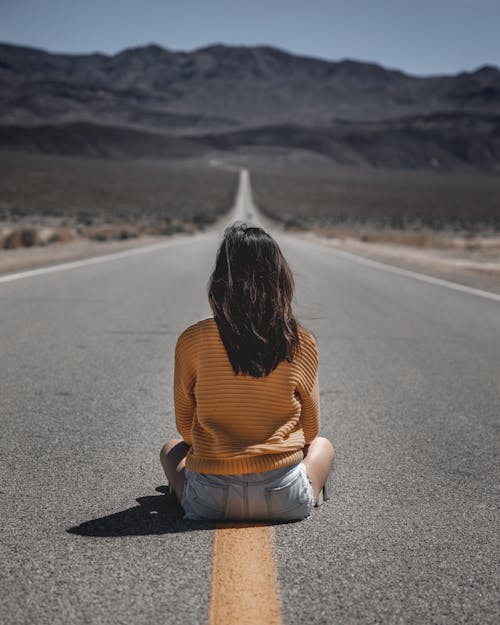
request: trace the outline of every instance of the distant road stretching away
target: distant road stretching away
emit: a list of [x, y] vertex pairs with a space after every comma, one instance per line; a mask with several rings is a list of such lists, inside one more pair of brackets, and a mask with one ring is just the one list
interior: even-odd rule
[[[331, 624], [491, 624], [499, 622], [498, 569], [498, 419], [500, 411], [500, 301], [364, 263], [277, 229], [258, 214], [252, 202], [248, 172], [242, 171], [235, 209], [212, 229], [189, 237], [178, 237], [154, 247], [49, 270], [35, 271], [0, 284], [1, 364], [0, 372], [1, 488], [0, 622], [4, 624], [170, 624], [229, 623], [236, 609], [240, 623]], [[163, 441], [176, 434], [173, 407], [173, 351], [178, 334], [188, 325], [211, 314], [207, 299], [207, 284], [224, 227], [238, 218], [262, 225], [277, 239], [295, 274], [297, 291], [295, 313], [315, 333], [319, 344], [322, 434], [330, 438], [338, 451], [331, 480], [331, 500], [302, 523], [236, 529], [184, 522], [171, 500], [156, 488], [166, 484], [157, 458]], [[227, 574], [227, 566], [235, 566], [233, 578]], [[249, 582], [238, 587], [238, 576]]]

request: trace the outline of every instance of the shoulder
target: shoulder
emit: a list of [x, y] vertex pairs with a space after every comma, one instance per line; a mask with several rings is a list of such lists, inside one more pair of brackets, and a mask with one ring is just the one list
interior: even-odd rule
[[316, 376], [319, 366], [319, 353], [318, 346], [315, 335], [309, 330], [299, 324], [298, 333], [299, 331], [299, 350], [297, 356], [298, 364], [303, 375], [307, 378]]
[[299, 338], [298, 369], [299, 372], [298, 381], [299, 386], [309, 391], [313, 386], [317, 378], [319, 366], [319, 353], [316, 338], [312, 331], [305, 328], [299, 324]]
[[218, 328], [213, 317], [208, 317], [194, 323], [185, 328], [178, 337], [177, 342], [177, 347], [196, 342], [200, 337], [204, 337]]
[[307, 352], [311, 352], [318, 353], [318, 344], [315, 336], [313, 332], [300, 324], [298, 324], [298, 330], [300, 347]]

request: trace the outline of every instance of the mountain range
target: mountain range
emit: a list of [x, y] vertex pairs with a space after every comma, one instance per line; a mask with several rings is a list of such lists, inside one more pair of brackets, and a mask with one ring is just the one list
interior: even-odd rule
[[370, 63], [351, 60], [332, 61], [296, 55], [270, 46], [243, 47], [218, 44], [187, 52], [175, 52], [156, 45], [126, 49], [116, 54], [61, 54], [4, 43], [0, 45], [0, 149], [87, 155], [113, 158], [186, 156], [272, 148], [318, 154], [330, 161], [347, 165], [449, 170], [468, 169], [500, 171], [500, 70], [492, 65], [454, 75], [416, 76]]

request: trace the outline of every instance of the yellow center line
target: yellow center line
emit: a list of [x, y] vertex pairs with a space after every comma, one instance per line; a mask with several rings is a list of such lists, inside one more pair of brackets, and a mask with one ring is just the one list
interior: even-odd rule
[[209, 625], [282, 625], [278, 578], [276, 565], [273, 527], [261, 524], [240, 524], [236, 526], [229, 523], [218, 523], [215, 532], [214, 540]]

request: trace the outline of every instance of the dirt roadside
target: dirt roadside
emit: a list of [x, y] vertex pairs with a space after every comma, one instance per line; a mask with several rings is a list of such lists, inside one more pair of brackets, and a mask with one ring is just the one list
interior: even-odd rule
[[323, 236], [319, 233], [294, 231], [294, 235], [310, 240], [316, 243], [348, 252], [377, 261], [469, 286], [500, 294], [500, 243], [491, 239], [483, 245], [479, 244], [476, 249], [459, 248], [440, 248], [436, 247], [414, 248], [408, 245], [391, 243], [367, 242], [350, 238], [338, 238]]

